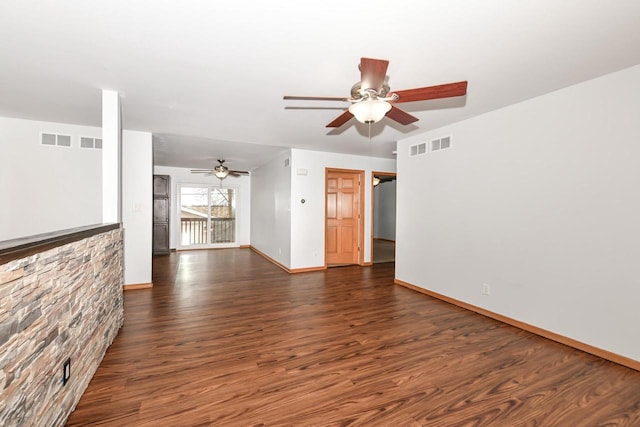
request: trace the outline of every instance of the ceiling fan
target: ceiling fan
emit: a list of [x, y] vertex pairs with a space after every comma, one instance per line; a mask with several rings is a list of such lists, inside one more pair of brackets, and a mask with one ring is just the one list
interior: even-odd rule
[[284, 96], [283, 100], [305, 100], [338, 101], [350, 102], [351, 104], [347, 110], [327, 125], [326, 127], [335, 128], [339, 127], [354, 117], [362, 123], [375, 123], [381, 120], [384, 116], [404, 125], [411, 124], [419, 119], [396, 107], [394, 104], [462, 96], [466, 94], [467, 81], [458, 82], [420, 88], [391, 92], [389, 86], [386, 82], [386, 73], [389, 61], [380, 59], [361, 58], [360, 64], [361, 80], [351, 87], [351, 97]]
[[225, 160], [218, 159], [219, 165], [217, 165], [212, 169], [192, 169], [191, 172], [194, 173], [202, 173], [208, 176], [214, 175], [221, 180], [225, 179], [229, 175], [233, 176], [248, 175], [249, 173], [248, 171], [244, 171], [230, 170], [228, 167], [224, 166]]

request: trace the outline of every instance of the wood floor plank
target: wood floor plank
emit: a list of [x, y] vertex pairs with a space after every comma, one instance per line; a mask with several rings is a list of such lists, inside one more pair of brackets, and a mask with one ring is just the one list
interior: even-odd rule
[[393, 262], [368, 267], [347, 267], [290, 275], [246, 248], [204, 251], [188, 251], [154, 257], [153, 288], [125, 292], [125, 323], [69, 421], [67, 426], [445, 426], [580, 425], [640, 426], [640, 373], [393, 284]]

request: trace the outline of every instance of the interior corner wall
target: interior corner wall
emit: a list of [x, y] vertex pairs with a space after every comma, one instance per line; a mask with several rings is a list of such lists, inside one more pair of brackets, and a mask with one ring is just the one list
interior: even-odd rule
[[148, 284], [152, 282], [152, 230], [153, 206], [152, 202], [153, 184], [153, 167], [152, 134], [147, 132], [132, 131], [124, 130], [122, 136], [122, 224], [124, 231], [124, 285], [141, 284]]
[[[169, 229], [170, 231], [170, 248], [175, 249], [179, 247], [178, 205], [179, 197], [178, 189], [179, 185], [192, 184], [220, 185], [220, 181], [214, 177], [191, 173], [190, 169], [186, 168], [159, 166], [154, 166], [152, 174], [167, 175], [171, 176], [171, 205]], [[250, 177], [244, 176], [235, 177], [229, 176], [221, 183], [225, 187], [231, 187], [237, 189], [239, 200], [236, 214], [237, 232], [237, 244], [241, 246], [250, 244], [251, 205], [251, 182]]]
[[[640, 66], [636, 66], [398, 142], [397, 232], [396, 278], [409, 283], [631, 359], [640, 360], [640, 341], [638, 337], [640, 291], [638, 261], [640, 250], [640, 200], [638, 196], [640, 145]], [[447, 135], [452, 136], [452, 148], [413, 157], [408, 156], [411, 145]], [[481, 294], [482, 284], [490, 285], [490, 295]]]
[[[102, 138], [101, 128], [58, 123], [0, 117], [0, 241], [93, 224], [102, 223], [101, 150], [97, 149], [79, 148], [80, 136]], [[49, 146], [40, 144], [40, 132], [71, 135], [71, 147]]]
[[[396, 159], [377, 158], [326, 152], [292, 149], [291, 158], [291, 269], [299, 269], [319, 267], [324, 266], [325, 244], [325, 168], [361, 170], [365, 171], [364, 194], [364, 263], [371, 262], [371, 248], [372, 228], [371, 224], [372, 208], [371, 202], [372, 180], [372, 171], [385, 172], [396, 172]], [[300, 202], [304, 199], [305, 203]]]
[[252, 172], [251, 177], [251, 246], [287, 268], [291, 268], [291, 150], [285, 150], [270, 161]]

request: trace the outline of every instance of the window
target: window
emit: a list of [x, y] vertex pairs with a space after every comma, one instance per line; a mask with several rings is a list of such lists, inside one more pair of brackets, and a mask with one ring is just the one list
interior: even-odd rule
[[191, 246], [228, 246], [236, 243], [236, 189], [207, 186], [184, 185], [180, 187], [180, 210], [179, 214], [180, 228], [180, 246], [184, 247]]

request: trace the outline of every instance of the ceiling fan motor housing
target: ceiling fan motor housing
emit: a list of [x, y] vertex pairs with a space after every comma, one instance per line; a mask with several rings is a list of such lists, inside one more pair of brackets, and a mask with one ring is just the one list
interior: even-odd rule
[[351, 91], [351, 100], [354, 101], [360, 100], [364, 98], [369, 98], [373, 99], [384, 98], [386, 97], [390, 90], [390, 85], [384, 84], [379, 92], [372, 88], [362, 89], [362, 82], [357, 82], [352, 86]]

